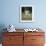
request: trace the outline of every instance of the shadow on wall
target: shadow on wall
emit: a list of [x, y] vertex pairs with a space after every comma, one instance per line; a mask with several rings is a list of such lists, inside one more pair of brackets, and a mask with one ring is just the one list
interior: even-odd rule
[[0, 43], [2, 43], [2, 38], [3, 34], [1, 34], [7, 30], [5, 30], [3, 29], [7, 27], [3, 24], [0, 24]]

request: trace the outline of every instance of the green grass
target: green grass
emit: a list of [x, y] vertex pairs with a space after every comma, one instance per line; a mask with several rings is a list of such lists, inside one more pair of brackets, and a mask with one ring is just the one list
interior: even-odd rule
[[23, 15], [22, 18], [22, 20], [32, 20], [32, 15], [28, 16], [30, 15]]

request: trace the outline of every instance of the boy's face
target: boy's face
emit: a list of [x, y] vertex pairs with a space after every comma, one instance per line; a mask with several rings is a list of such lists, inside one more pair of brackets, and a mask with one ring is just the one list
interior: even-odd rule
[[26, 16], [27, 15], [30, 13], [29, 10], [25, 10], [24, 12]]

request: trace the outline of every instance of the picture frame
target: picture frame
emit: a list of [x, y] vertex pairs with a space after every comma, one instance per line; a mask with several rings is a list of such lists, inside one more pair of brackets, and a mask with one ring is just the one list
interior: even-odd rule
[[21, 5], [20, 8], [20, 22], [34, 22], [34, 6], [32, 5]]

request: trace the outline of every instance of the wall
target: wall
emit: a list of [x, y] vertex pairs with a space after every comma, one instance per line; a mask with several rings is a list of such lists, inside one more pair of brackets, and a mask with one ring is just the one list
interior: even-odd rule
[[[46, 18], [46, 7], [45, 3], [46, 5], [46, 0], [1, 0], [1, 9], [0, 22], [0, 26], [2, 24], [6, 26], [10, 24], [12, 24], [17, 28], [25, 28], [34, 27], [38, 27], [39, 25], [43, 27], [46, 27], [46, 20], [45, 22]], [[23, 23], [19, 22], [20, 8], [19, 10], [20, 6], [21, 5], [33, 5], [34, 6], [34, 10], [35, 22], [27, 23]]]

